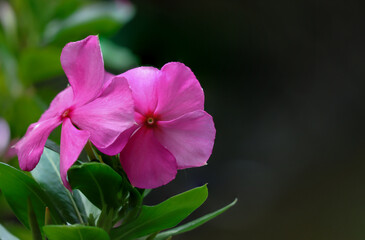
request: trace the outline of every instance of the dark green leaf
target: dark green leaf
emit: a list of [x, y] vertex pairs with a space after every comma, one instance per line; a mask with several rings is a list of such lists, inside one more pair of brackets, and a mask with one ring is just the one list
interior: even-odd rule
[[47, 48], [31, 49], [27, 49], [23, 51], [20, 57], [18, 71], [19, 69], [19, 75], [23, 83], [27, 86], [40, 81], [45, 80], [64, 74], [61, 66], [60, 59], [61, 49], [48, 47]]
[[177, 235], [185, 232], [190, 231], [200, 226], [205, 223], [221, 214], [233, 206], [234, 206], [237, 201], [237, 199], [235, 199], [232, 203], [216, 211], [211, 213], [192, 221], [175, 228], [169, 230], [161, 233], [156, 236], [154, 240], [166, 240], [171, 236]]
[[0, 224], [0, 239], [9, 240], [19, 240], [18, 238], [14, 236], [9, 232]]
[[43, 229], [46, 235], [49, 240], [89, 240], [93, 239], [98, 240], [108, 240], [110, 239], [108, 235], [104, 230], [100, 228], [87, 226], [77, 225], [70, 225], [66, 226], [66, 225], [61, 226], [57, 225], [50, 225], [43, 227]]
[[151, 234], [165, 229], [174, 227], [193, 212], [196, 209], [205, 201], [208, 195], [208, 191], [206, 185], [196, 188], [170, 198], [167, 200], [155, 206], [143, 206], [140, 215], [133, 221], [111, 231], [111, 236], [113, 240], [126, 240], [133, 239]]
[[[60, 177], [59, 164], [60, 166], [60, 157], [58, 153], [47, 148], [44, 148], [44, 150], [40, 160], [36, 167], [31, 173], [34, 178], [46, 192], [50, 198], [58, 208], [65, 222], [74, 223], [86, 223], [86, 213], [81, 211], [83, 208], [81, 200], [74, 198], [70, 192], [64, 186]], [[47, 143], [50, 145], [50, 142]]]
[[0, 187], [8, 203], [19, 220], [28, 228], [30, 227], [29, 224], [27, 212], [27, 199], [30, 198], [39, 226], [44, 226], [45, 208], [47, 205], [51, 211], [52, 218], [55, 223], [63, 223], [57, 209], [35, 180], [29, 176], [18, 170], [4, 163], [0, 163]]
[[62, 46], [68, 42], [82, 39], [89, 35], [104, 34], [111, 34], [117, 31], [124, 24], [132, 18], [134, 14], [134, 9], [131, 4], [115, 3], [98, 3], [92, 4], [80, 9], [64, 20], [50, 22], [46, 27], [44, 37], [45, 42], [53, 42]]
[[27, 201], [28, 209], [28, 217], [31, 233], [32, 231], [33, 240], [42, 240], [42, 234], [39, 225], [37, 221], [37, 218], [34, 211], [31, 201], [32, 200], [28, 197]]
[[121, 193], [123, 180], [121, 176], [117, 173], [110, 167], [108, 165], [94, 162], [89, 163], [85, 163], [80, 165], [73, 166], [68, 172], [68, 179], [70, 184], [73, 189], [78, 189], [96, 206], [100, 209], [103, 209], [103, 205], [116, 209], [120, 207], [122, 198]]

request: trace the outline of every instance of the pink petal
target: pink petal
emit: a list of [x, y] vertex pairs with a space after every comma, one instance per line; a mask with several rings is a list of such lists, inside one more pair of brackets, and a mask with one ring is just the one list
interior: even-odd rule
[[20, 168], [26, 171], [31, 171], [38, 163], [43, 152], [44, 146], [49, 135], [52, 131], [54, 129], [61, 123], [61, 119], [58, 117], [54, 117], [56, 118], [51, 118], [46, 120], [37, 122], [30, 125], [25, 136], [15, 145], [15, 148], [18, 156]]
[[90, 132], [90, 139], [97, 148], [105, 148], [114, 142], [119, 135], [119, 134], [133, 126], [135, 124], [134, 117], [134, 105], [131, 91], [125, 78], [116, 76], [111, 82], [101, 95], [91, 102], [83, 106], [75, 108], [70, 114], [73, 123], [79, 128]]
[[75, 99], [75, 100], [79, 106], [95, 98], [100, 92], [104, 82], [104, 65], [101, 51], [98, 36], [90, 36], [80, 41], [70, 43], [65, 46], [61, 54], [61, 63], [64, 70], [72, 87]]
[[73, 91], [71, 87], [68, 87], [62, 91], [54, 98], [49, 107], [42, 115], [39, 121], [42, 121], [50, 118], [59, 117], [63, 114], [64, 111], [68, 109], [72, 105], [73, 101]]
[[145, 127], [142, 127], [133, 135], [121, 153], [120, 156], [122, 166], [126, 173], [132, 185], [136, 187], [149, 189], [158, 187], [167, 183], [174, 179], [177, 172], [177, 165], [174, 156], [161, 145], [154, 136], [153, 130]]
[[104, 76], [104, 86], [105, 84], [105, 83], [110, 82], [108, 81], [112, 80], [112, 77], [113, 79], [115, 75], [105, 71]]
[[90, 135], [88, 131], [80, 130], [76, 129], [72, 124], [69, 118], [66, 118], [63, 123], [62, 128], [61, 134], [60, 155], [60, 173], [62, 181], [65, 187], [71, 191], [71, 188], [67, 180], [67, 172], [69, 168], [73, 165], [79, 156], [83, 148], [87, 142]]
[[163, 120], [171, 120], [193, 111], [204, 109], [204, 95], [202, 87], [191, 70], [182, 63], [172, 62], [163, 66], [159, 80], [156, 84], [158, 103], [155, 113]]
[[153, 113], [155, 109], [157, 104], [156, 91], [156, 82], [160, 76], [160, 72], [158, 69], [151, 67], [140, 67], [129, 70], [121, 75], [127, 79], [131, 89], [135, 103], [135, 110], [140, 113], [143, 114], [149, 113]]
[[112, 156], [119, 154], [123, 149], [126, 145], [131, 135], [135, 132], [138, 127], [138, 125], [133, 125], [133, 126], [120, 134], [117, 138], [112, 144], [105, 148], [97, 148], [103, 153]]
[[207, 113], [203, 111], [196, 111], [184, 115], [177, 119], [169, 121], [162, 121], [158, 122], [159, 126], [155, 133], [155, 135], [159, 142], [173, 154], [176, 159], [179, 169], [202, 166], [205, 165], [211, 154], [213, 148], [216, 130], [215, 129], [212, 117]]

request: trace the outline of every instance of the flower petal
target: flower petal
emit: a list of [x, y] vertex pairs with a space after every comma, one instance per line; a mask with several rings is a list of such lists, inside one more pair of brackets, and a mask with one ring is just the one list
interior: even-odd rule
[[60, 155], [60, 173], [62, 181], [66, 188], [68, 188], [71, 192], [71, 188], [67, 180], [67, 172], [69, 168], [73, 165], [79, 156], [83, 148], [87, 142], [90, 135], [88, 131], [80, 130], [76, 129], [72, 124], [69, 118], [66, 118], [63, 123], [62, 128], [61, 134]]
[[112, 144], [105, 148], [98, 148], [101, 152], [107, 155], [113, 156], [119, 154], [123, 149], [126, 145], [131, 135], [135, 132], [138, 127], [138, 125], [133, 125], [133, 126], [120, 134], [117, 138]]
[[133, 126], [135, 124], [134, 117], [134, 105], [132, 97], [132, 94], [126, 79], [120, 76], [116, 76], [100, 96], [91, 102], [83, 106], [75, 108], [70, 114], [73, 123], [81, 129], [86, 130], [90, 132], [90, 139], [97, 148], [106, 148], [115, 141], [119, 134]]
[[179, 169], [202, 166], [205, 165], [211, 154], [213, 148], [216, 130], [215, 129], [212, 117], [204, 111], [197, 111], [183, 115], [177, 119], [169, 121], [158, 121], [159, 126], [155, 133], [156, 137], [162, 145], [172, 153], [176, 159]]
[[158, 103], [155, 113], [163, 120], [171, 120], [179, 117], [189, 112], [204, 109], [204, 95], [203, 90], [192, 71], [182, 63], [172, 62], [163, 66], [159, 80], [156, 84]]
[[42, 121], [47, 119], [56, 117], [60, 117], [64, 111], [72, 105], [73, 101], [73, 92], [71, 87], [68, 87], [62, 91], [54, 98], [49, 107], [42, 115], [39, 121]]
[[30, 125], [24, 137], [15, 145], [15, 149], [18, 155], [19, 163], [21, 169], [27, 171], [31, 171], [38, 163], [43, 152], [44, 146], [49, 135], [52, 131], [54, 129], [61, 123], [61, 119], [58, 117], [50, 118], [46, 120], [37, 122]]
[[105, 71], [104, 76], [104, 85], [105, 87], [105, 83], [106, 83], [113, 79], [115, 75]]
[[135, 68], [128, 71], [120, 75], [127, 79], [131, 89], [135, 103], [135, 110], [142, 114], [150, 113], [154, 112], [157, 104], [156, 89], [156, 82], [160, 76], [160, 72], [158, 69], [151, 67], [138, 67], [140, 68]]
[[121, 153], [120, 156], [122, 166], [126, 173], [132, 185], [139, 188], [149, 189], [158, 187], [168, 183], [175, 178], [177, 171], [177, 165], [174, 156], [161, 145], [154, 136], [153, 130], [145, 127], [142, 127], [133, 135]]
[[67, 44], [63, 49], [61, 55], [61, 63], [64, 70], [72, 87], [75, 99], [75, 100], [79, 106], [95, 98], [101, 91], [104, 81], [104, 65], [101, 51], [98, 36], [90, 36], [82, 40]]

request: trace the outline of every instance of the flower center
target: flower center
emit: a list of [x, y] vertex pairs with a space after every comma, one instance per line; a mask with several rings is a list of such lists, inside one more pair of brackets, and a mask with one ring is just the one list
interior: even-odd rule
[[65, 111], [64, 112], [61, 116], [63, 117], [61, 118], [65, 118], [68, 117], [69, 113], [70, 113], [70, 109], [68, 109]]
[[157, 127], [159, 118], [156, 116], [152, 114], [149, 114], [144, 116], [143, 123], [146, 127], [153, 128]]
[[146, 121], [148, 125], [153, 125], [155, 122], [154, 118], [152, 117], [148, 117]]

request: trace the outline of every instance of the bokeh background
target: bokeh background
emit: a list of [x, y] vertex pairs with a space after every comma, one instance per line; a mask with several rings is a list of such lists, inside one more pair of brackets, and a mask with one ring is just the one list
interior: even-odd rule
[[[0, 116], [9, 123], [12, 140], [21, 137], [29, 124], [36, 121], [55, 95], [66, 86], [67, 82], [59, 63], [59, 55], [65, 43], [99, 33], [107, 70], [116, 74], [136, 66], [145, 65], [159, 67], [170, 61], [181, 61], [193, 70], [205, 91], [206, 109], [214, 118], [217, 130], [214, 152], [207, 167], [180, 171], [175, 181], [153, 191], [146, 200], [149, 204], [157, 203], [172, 195], [208, 182], [210, 196], [204, 206], [192, 215], [192, 219], [230, 203], [236, 196], [239, 200], [234, 208], [196, 230], [173, 239], [309, 240], [356, 240], [365, 239], [365, 106], [365, 1], [317, 0], [258, 0], [254, 1], [240, 0], [177, 0], [93, 1], [71, 0], [0, 0]], [[0, 223], [26, 238], [27, 232], [22, 231], [1, 197], [0, 210]], [[3, 160], [16, 165], [16, 161], [3, 152]], [[57, 141], [60, 132], [55, 131], [50, 138]], [[116, 1], [119, 5], [110, 8]]]

